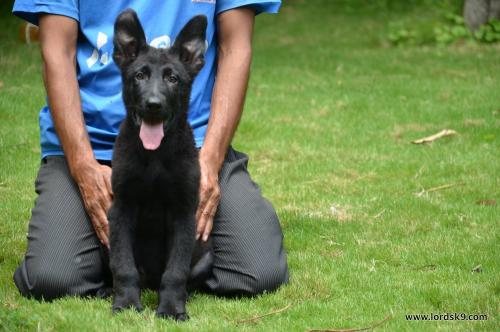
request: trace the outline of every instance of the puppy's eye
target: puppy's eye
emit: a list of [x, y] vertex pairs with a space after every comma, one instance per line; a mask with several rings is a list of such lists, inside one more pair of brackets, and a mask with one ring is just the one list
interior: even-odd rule
[[146, 77], [146, 75], [142, 72], [140, 71], [136, 73], [135, 78], [136, 80], [141, 81], [139, 80], [144, 80]]
[[170, 82], [170, 83], [175, 84], [178, 82], [178, 78], [174, 75], [170, 75], [165, 78]]

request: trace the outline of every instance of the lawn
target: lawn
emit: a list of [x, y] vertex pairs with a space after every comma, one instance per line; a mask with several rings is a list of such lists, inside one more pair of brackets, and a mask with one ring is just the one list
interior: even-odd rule
[[[12, 281], [13, 272], [25, 252], [27, 224], [36, 194], [33, 186], [40, 158], [37, 113], [44, 101], [38, 46], [18, 43], [18, 20], [9, 15], [9, 4], [1, 3], [0, 14], [0, 330], [78, 331], [160, 330], [213, 331], [296, 331], [369, 327], [387, 318], [376, 330], [499, 330], [500, 319], [500, 46], [461, 42], [446, 46], [431, 45], [394, 47], [386, 40], [390, 22], [437, 21], [444, 8], [425, 6], [431, 1], [369, 1], [287, 0], [278, 16], [266, 15], [257, 19], [253, 68], [244, 115], [233, 146], [250, 154], [250, 172], [277, 209], [283, 227], [291, 277], [290, 283], [277, 291], [254, 298], [230, 299], [198, 294], [189, 301], [190, 322], [179, 324], [154, 318], [156, 296], [148, 291], [142, 299], [147, 309], [141, 313], [128, 312], [112, 316], [110, 300], [66, 298], [46, 304], [20, 297]], [[407, 321], [405, 314], [458, 313], [487, 315], [487, 321]], [[419, 146], [410, 142], [443, 130], [453, 129], [459, 134]], [[238, 321], [269, 313], [273, 314], [247, 322]]]

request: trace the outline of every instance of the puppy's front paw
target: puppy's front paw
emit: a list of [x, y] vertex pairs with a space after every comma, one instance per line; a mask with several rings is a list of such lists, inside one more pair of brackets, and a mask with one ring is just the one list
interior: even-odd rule
[[137, 303], [125, 301], [114, 301], [112, 308], [113, 312], [113, 313], [117, 313], [126, 309], [133, 309], [137, 311], [137, 312], [141, 312], [143, 309], [143, 308], [140, 302]]
[[158, 316], [156, 317], [167, 319], [173, 319], [177, 321], [186, 321], [189, 319], [189, 315], [186, 313], [168, 313], [165, 311], [157, 310], [156, 315]]
[[115, 292], [115, 295], [112, 308], [114, 313], [116, 313], [129, 308], [135, 309], [138, 313], [143, 310], [143, 308], [140, 302], [140, 297], [138, 291], [132, 291], [130, 290], [118, 295]]

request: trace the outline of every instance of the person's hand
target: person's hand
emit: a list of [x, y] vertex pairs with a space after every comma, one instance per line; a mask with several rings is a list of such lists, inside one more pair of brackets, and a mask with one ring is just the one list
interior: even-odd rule
[[218, 182], [218, 172], [214, 166], [209, 162], [200, 157], [200, 169], [201, 173], [199, 195], [199, 205], [196, 214], [197, 225], [196, 234], [196, 241], [201, 237], [204, 242], [206, 242], [211, 232], [213, 225], [213, 221], [220, 199], [220, 188]]
[[94, 161], [95, 162], [86, 163], [79, 165], [73, 173], [73, 176], [78, 185], [87, 212], [90, 218], [97, 235], [102, 244], [109, 248], [109, 229], [107, 215], [108, 209], [110, 208], [112, 200], [111, 177], [111, 168]]

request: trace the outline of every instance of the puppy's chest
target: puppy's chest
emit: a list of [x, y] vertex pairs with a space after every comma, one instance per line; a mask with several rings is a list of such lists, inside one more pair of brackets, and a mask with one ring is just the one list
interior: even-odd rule
[[143, 166], [138, 175], [142, 188], [142, 192], [147, 195], [153, 195], [157, 198], [157, 195], [175, 195], [177, 190], [178, 184], [182, 177], [181, 170], [177, 169], [174, 164], [169, 165], [158, 161], [154, 161]]
[[179, 194], [179, 191], [186, 176], [180, 167], [174, 163], [168, 164], [156, 160], [151, 162], [130, 165], [126, 168], [121, 168], [116, 170], [117, 185], [115, 189], [125, 196], [132, 198], [137, 202], [160, 202], [171, 199]]

